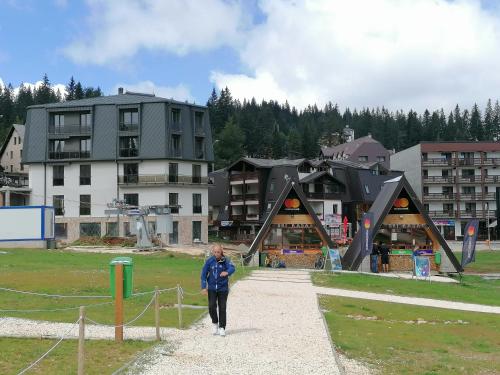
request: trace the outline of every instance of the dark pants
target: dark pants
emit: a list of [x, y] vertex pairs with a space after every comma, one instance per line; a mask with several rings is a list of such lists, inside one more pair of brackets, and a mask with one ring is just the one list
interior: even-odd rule
[[[226, 323], [226, 304], [228, 296], [228, 292], [226, 291], [224, 292], [212, 290], [208, 290], [208, 295], [209, 313], [212, 320], [212, 323], [216, 324], [218, 323], [220, 327], [225, 329]], [[218, 307], [218, 313], [217, 310], [217, 305]]]

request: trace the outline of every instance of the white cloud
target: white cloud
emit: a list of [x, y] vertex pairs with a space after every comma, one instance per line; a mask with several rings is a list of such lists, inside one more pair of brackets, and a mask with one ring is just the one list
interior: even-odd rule
[[158, 50], [183, 55], [195, 51], [206, 51], [223, 45], [236, 43], [238, 39], [238, 31], [245, 17], [239, 2], [235, 0], [173, 0], [168, 1], [158, 0], [87, 0], [91, 12], [88, 22], [88, 28], [91, 32], [87, 30], [64, 49], [64, 53], [74, 61], [78, 63], [107, 64], [120, 62], [135, 55], [142, 50]]
[[194, 100], [190, 93], [189, 88], [182, 84], [173, 87], [169, 86], [161, 86], [157, 85], [151, 81], [147, 80], [131, 84], [125, 84], [127, 83], [117, 84], [114, 88], [113, 93], [117, 92], [119, 87], [121, 87], [128, 91], [153, 94], [157, 96], [167, 98], [172, 98], [179, 101], [186, 101], [193, 102]]
[[[66, 86], [63, 84], [52, 84], [51, 87], [56, 93], [58, 89], [63, 97], [66, 93]], [[24, 82], [23, 85], [26, 87], [30, 87], [33, 92], [35, 90], [34, 89], [39, 87], [42, 83], [41, 79], [40, 81], [36, 81], [35, 83]], [[19, 86], [13, 87], [13, 93], [16, 97], [18, 93], [20, 88], [20, 84]], [[0, 76], [0, 88], [2, 88], [6, 85]]]
[[444, 0], [323, 0], [307, 1], [263, 0], [258, 4], [266, 17], [264, 22], [254, 27], [247, 35], [246, 43], [239, 51], [242, 66], [247, 74], [215, 71], [210, 78], [220, 88], [228, 86], [235, 97], [246, 98], [288, 99], [291, 104], [302, 107], [315, 102], [321, 104], [330, 100], [344, 106], [385, 106], [392, 109], [451, 108], [456, 103], [469, 107], [474, 101], [484, 102], [490, 97], [497, 97], [500, 84], [500, 51], [498, 47], [500, 40], [500, 16], [482, 8], [478, 0], [459, 0], [452, 2]]

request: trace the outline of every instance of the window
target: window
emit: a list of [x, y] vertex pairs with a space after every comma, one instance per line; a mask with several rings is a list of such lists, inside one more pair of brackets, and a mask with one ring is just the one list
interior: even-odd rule
[[80, 237], [100, 237], [101, 235], [101, 224], [99, 223], [80, 223]]
[[473, 177], [475, 172], [474, 169], [463, 169], [462, 172], [462, 177]]
[[427, 212], [429, 212], [429, 204], [424, 204], [424, 210]]
[[444, 213], [448, 213], [451, 216], [453, 216], [454, 207], [453, 203], [446, 203], [444, 204], [443, 205], [443, 211]]
[[49, 142], [49, 158], [54, 159], [62, 159], [65, 155], [64, 156], [65, 141], [61, 140], [54, 140]]
[[195, 112], [195, 132], [199, 134], [203, 133], [203, 117], [204, 113], [202, 112]]
[[476, 211], [476, 203], [466, 202], [465, 205], [465, 211], [469, 213], [475, 213]]
[[53, 118], [53, 125], [56, 132], [60, 132], [63, 131], [64, 125], [64, 115], [59, 114], [55, 114]]
[[53, 202], [54, 212], [56, 216], [63, 216], [64, 214], [64, 195], [54, 195], [53, 198]]
[[335, 214], [339, 213], [338, 212], [338, 204], [333, 204], [332, 208], [332, 212]]
[[18, 144], [21, 145], [22, 141], [21, 142], [21, 137], [18, 137]]
[[[274, 192], [275, 188], [275, 178], [274, 178], [272, 179], [271, 179], [269, 191], [270, 193]], [[307, 187], [308, 190], [308, 185], [306, 185], [304, 186]]]
[[80, 203], [79, 212], [80, 216], [92, 215], [91, 214], [91, 196], [89, 195], [80, 195]]
[[169, 244], [178, 244], [178, 239], [179, 231], [178, 233], [179, 226], [177, 221], [173, 221], [172, 224], [172, 233], [169, 234]]
[[197, 184], [201, 183], [201, 165], [193, 164], [192, 167], [192, 183], [196, 183]]
[[105, 236], [112, 237], [119, 237], [118, 224], [117, 222], [107, 222], [106, 225], [106, 232]]
[[462, 188], [462, 193], [465, 194], [475, 194], [475, 188], [474, 186], [470, 187], [472, 186], [465, 186], [463, 187]]
[[66, 239], [67, 237], [67, 224], [65, 223], [55, 223], [54, 228], [54, 232], [56, 240], [57, 239]]
[[91, 139], [89, 138], [85, 138], [80, 140], [80, 157], [90, 157], [91, 149]]
[[10, 172], [13, 172], [13, 165], [10, 165]]
[[179, 206], [178, 197], [178, 193], [169, 193], [169, 200], [170, 212], [173, 214], [178, 214], [179, 212]]
[[13, 138], [14, 142], [14, 145], [18, 144], [17, 143], [17, 137], [15, 137]]
[[58, 166], [53, 166], [53, 186], [64, 186], [64, 166], [62, 166], [56, 165]]
[[24, 165], [22, 164], [20, 164], [20, 170], [23, 171], [24, 171]]
[[136, 163], [128, 163], [123, 165], [124, 177], [124, 183], [137, 183], [138, 181], [138, 164]]
[[194, 242], [196, 240], [201, 241], [201, 221], [193, 221], [192, 224], [192, 238]]
[[442, 189], [442, 193], [445, 195], [452, 195], [453, 193], [453, 186], [443, 186]]
[[91, 165], [80, 165], [80, 179], [79, 184], [82, 185], [91, 185]]
[[423, 193], [424, 195], [428, 195], [429, 193], [429, 188], [428, 186], [424, 186], [423, 189]]
[[175, 135], [172, 135], [172, 156], [175, 157], [181, 157], [181, 136], [177, 134], [173, 134]]
[[201, 137], [195, 137], [195, 158], [198, 159], [203, 159], [204, 157], [204, 139]]
[[364, 189], [366, 193], [366, 194], [370, 194], [370, 190], [368, 185], [364, 185]]
[[173, 108], [171, 112], [172, 116], [172, 123], [177, 125], [180, 124], [181, 120], [181, 110], [177, 108]]
[[380, 162], [384, 162], [386, 161], [386, 157], [384, 156], [377, 156], [377, 161]]
[[178, 181], [178, 164], [176, 163], [170, 163], [169, 166], [169, 174], [168, 179], [169, 183], [177, 183]]
[[92, 115], [89, 113], [85, 113], [80, 115], [80, 127], [83, 132], [85, 132], [90, 131], [91, 127], [92, 119]]
[[20, 156], [22, 159], [22, 152], [23, 150], [22, 149], [18, 151], [20, 151]]
[[128, 194], [124, 194], [124, 197], [125, 203], [132, 206], [137, 207], [139, 206], [139, 198], [137, 193], [130, 193]]
[[197, 193], [194, 193], [193, 196], [193, 214], [201, 214], [202, 212], [201, 194]]
[[139, 121], [138, 116], [138, 110], [136, 109], [134, 110], [122, 110], [120, 114], [120, 130], [125, 131], [130, 131], [137, 130], [138, 128]]
[[442, 177], [450, 177], [451, 175], [450, 171], [451, 173], [451, 171], [447, 169], [443, 169], [441, 173], [442, 173]]
[[422, 172], [423, 173], [423, 177], [427, 178], [428, 176], [428, 170], [427, 169], [423, 169]]
[[137, 157], [138, 155], [138, 137], [120, 137], [120, 157]]
[[10, 159], [13, 159], [13, 152], [11, 149], [10, 154]]
[[358, 161], [363, 162], [368, 162], [368, 156], [358, 156]]

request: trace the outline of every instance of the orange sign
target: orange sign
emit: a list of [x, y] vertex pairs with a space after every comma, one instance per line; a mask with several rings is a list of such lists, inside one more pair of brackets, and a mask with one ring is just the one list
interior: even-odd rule
[[400, 198], [395, 200], [394, 205], [395, 208], [407, 208], [409, 205], [409, 200], [406, 198]]
[[371, 222], [369, 218], [365, 218], [363, 225], [364, 225], [365, 229], [369, 229], [371, 226]]
[[474, 236], [475, 232], [475, 230], [474, 226], [469, 226], [468, 231], [468, 235], [470, 236]]
[[295, 198], [291, 199], [286, 199], [284, 202], [285, 207], [291, 209], [295, 209], [300, 207], [300, 200]]

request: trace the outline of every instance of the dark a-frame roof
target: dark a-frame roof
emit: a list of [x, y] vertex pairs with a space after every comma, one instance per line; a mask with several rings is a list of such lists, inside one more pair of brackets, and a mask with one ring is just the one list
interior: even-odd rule
[[[462, 272], [463, 270], [459, 262], [453, 253], [451, 249], [423, 207], [414, 191], [406, 179], [403, 174], [403, 176], [386, 181], [376, 199], [370, 208], [369, 212], [373, 213], [374, 219], [374, 225], [373, 229], [374, 233], [378, 232], [385, 218], [390, 211], [395, 201], [404, 188], [431, 231], [436, 238], [457, 272]], [[362, 247], [361, 231], [358, 231], [347, 251], [342, 259], [342, 268], [348, 270], [357, 270], [363, 260]]]
[[278, 213], [289, 193], [293, 189], [308, 213], [312, 218], [317, 230], [321, 233], [322, 240], [326, 240], [328, 248], [333, 248], [333, 243], [328, 235], [321, 222], [312, 208], [298, 183], [290, 179], [286, 184], [283, 189], [273, 207], [267, 216], [262, 227], [257, 234], [250, 247], [247, 256], [249, 260], [249, 255], [253, 255], [258, 249], [259, 244], [268, 232], [274, 218]]

